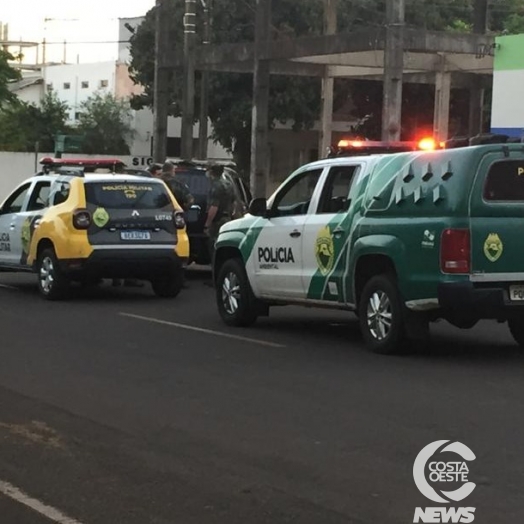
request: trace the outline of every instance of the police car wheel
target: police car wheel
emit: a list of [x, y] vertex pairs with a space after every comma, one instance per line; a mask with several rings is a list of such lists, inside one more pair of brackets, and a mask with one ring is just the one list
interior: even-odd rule
[[508, 326], [511, 334], [515, 341], [519, 346], [524, 348], [524, 327], [522, 319], [518, 318], [508, 319]]
[[151, 282], [152, 288], [157, 297], [164, 298], [174, 298], [178, 296], [184, 285], [184, 270], [178, 269], [167, 275], [153, 280]]
[[40, 292], [43, 297], [49, 300], [58, 300], [63, 298], [67, 289], [69, 282], [60, 270], [54, 250], [49, 248], [42, 251], [38, 257], [37, 268], [38, 287]]
[[232, 259], [225, 262], [220, 269], [216, 284], [216, 297], [219, 313], [224, 322], [228, 325], [241, 327], [245, 327], [254, 323], [258, 317], [256, 303], [256, 299], [253, 294], [245, 269], [241, 261], [237, 259]]
[[362, 333], [367, 346], [374, 352], [380, 354], [395, 354], [404, 352], [409, 348], [404, 323], [403, 306], [394, 277], [389, 275], [379, 275], [372, 278], [366, 283], [362, 292], [359, 304], [359, 320]]

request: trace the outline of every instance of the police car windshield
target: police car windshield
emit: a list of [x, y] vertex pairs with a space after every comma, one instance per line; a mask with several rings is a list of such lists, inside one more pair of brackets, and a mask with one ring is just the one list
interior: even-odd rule
[[86, 199], [88, 203], [100, 207], [112, 209], [155, 209], [164, 208], [172, 203], [162, 184], [154, 183], [129, 183], [107, 182], [91, 182], [85, 184], [86, 192]]

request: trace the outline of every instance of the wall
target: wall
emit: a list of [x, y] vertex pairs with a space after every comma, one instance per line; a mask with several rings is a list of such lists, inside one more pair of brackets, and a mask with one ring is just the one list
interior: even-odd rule
[[516, 137], [524, 137], [524, 52], [524, 35], [510, 35], [496, 38], [497, 48], [495, 52], [491, 122], [491, 133], [501, 133]]

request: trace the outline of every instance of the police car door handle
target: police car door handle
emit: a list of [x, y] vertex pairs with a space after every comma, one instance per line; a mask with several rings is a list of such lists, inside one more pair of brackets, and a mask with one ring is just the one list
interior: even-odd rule
[[338, 237], [342, 235], [344, 233], [344, 229], [343, 229], [339, 227], [333, 231], [333, 235]]
[[301, 236], [301, 232], [297, 230], [295, 230], [290, 233], [290, 235], [291, 237], [296, 238], [300, 236]]
[[13, 222], [11, 225], [10, 223], [10, 229], [13, 230], [14, 230], [16, 226]]

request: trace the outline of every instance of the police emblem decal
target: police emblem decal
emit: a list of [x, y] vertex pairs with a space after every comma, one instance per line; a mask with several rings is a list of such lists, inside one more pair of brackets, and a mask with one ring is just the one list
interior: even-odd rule
[[335, 255], [334, 250], [334, 245], [329, 226], [322, 228], [317, 235], [315, 247], [315, 253], [319, 269], [322, 275], [326, 276], [333, 268]]
[[484, 243], [484, 253], [486, 257], [489, 261], [494, 262], [498, 260], [501, 256], [503, 251], [503, 244], [498, 234], [494, 233], [490, 233], [486, 239]]

